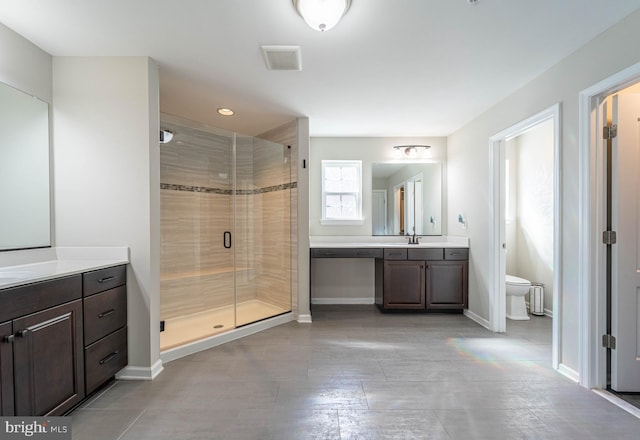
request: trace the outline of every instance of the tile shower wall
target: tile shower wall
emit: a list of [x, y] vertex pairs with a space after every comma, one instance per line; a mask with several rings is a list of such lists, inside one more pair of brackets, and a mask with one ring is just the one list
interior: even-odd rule
[[[232, 139], [170, 125], [163, 122], [163, 126], [181, 134], [179, 144], [161, 147], [161, 231], [162, 235], [161, 270], [161, 318], [167, 319], [234, 304], [234, 273], [238, 302], [256, 298], [289, 310], [291, 306], [291, 192], [295, 185], [291, 180], [290, 152], [287, 148], [283, 157], [282, 146], [254, 138], [238, 137], [236, 141], [236, 222], [232, 224], [232, 213], [234, 207], [231, 154]], [[235, 262], [232, 249], [225, 249], [222, 244], [224, 231], [233, 231], [233, 248], [235, 252]]]
[[231, 230], [232, 197], [231, 150], [231, 139], [223, 136], [203, 135], [195, 130], [186, 130], [182, 127], [169, 127], [186, 138], [180, 143], [165, 145], [161, 148], [161, 294], [160, 315], [162, 320], [232, 304], [234, 300], [233, 257], [232, 251], [221, 246], [224, 231]]
[[294, 120], [281, 126], [259, 135], [259, 138], [272, 141], [291, 148], [288, 148], [290, 154], [289, 158], [291, 174], [290, 180], [291, 186], [289, 193], [291, 220], [290, 225], [290, 245], [289, 250], [291, 265], [291, 292], [296, 292], [292, 296], [292, 302], [291, 306], [294, 311], [298, 310], [298, 237], [298, 219], [297, 215], [298, 203], [298, 188], [297, 184], [298, 180], [299, 146], [299, 141], [297, 135], [298, 125], [298, 121]]

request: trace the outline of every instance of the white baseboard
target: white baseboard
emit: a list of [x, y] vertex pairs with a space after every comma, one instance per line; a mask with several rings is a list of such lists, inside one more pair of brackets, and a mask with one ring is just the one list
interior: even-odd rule
[[[551, 309], [545, 308], [543, 310], [544, 316], [546, 316], [550, 318], [553, 318], [553, 312]], [[528, 312], [531, 313], [531, 309], [530, 304], [529, 302], [525, 302]], [[533, 315], [536, 316], [540, 316], [538, 315]]]
[[564, 364], [560, 363], [557, 371], [561, 374], [573, 381], [577, 383], [581, 382], [580, 381], [580, 376], [578, 372], [570, 368]]
[[115, 375], [116, 379], [125, 380], [152, 380], [156, 377], [162, 372], [163, 368], [163, 363], [161, 359], [159, 359], [150, 367], [143, 367], [127, 366]]
[[352, 298], [347, 298], [342, 297], [338, 298], [312, 298], [311, 304], [322, 305], [366, 305], [375, 304], [375, 298], [370, 297]]
[[297, 318], [297, 322], [302, 323], [312, 323], [312, 316], [309, 314], [299, 314]]
[[476, 314], [472, 312], [467, 309], [464, 310], [464, 315], [466, 316], [480, 325], [490, 330], [490, 326], [489, 321]]
[[287, 323], [295, 320], [293, 313], [287, 313], [285, 314], [244, 326], [204, 339], [190, 343], [171, 349], [162, 352], [160, 356], [161, 360], [166, 363], [183, 357], [239, 339], [279, 325]]

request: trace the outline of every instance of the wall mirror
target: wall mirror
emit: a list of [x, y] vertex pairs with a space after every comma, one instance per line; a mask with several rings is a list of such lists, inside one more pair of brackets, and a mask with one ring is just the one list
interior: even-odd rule
[[49, 129], [49, 108], [47, 103], [0, 82], [0, 251], [44, 247], [51, 246], [50, 205], [50, 152]]
[[414, 233], [421, 236], [426, 235], [441, 235], [442, 168], [440, 163], [373, 163], [372, 168], [372, 211], [373, 235], [410, 235]]

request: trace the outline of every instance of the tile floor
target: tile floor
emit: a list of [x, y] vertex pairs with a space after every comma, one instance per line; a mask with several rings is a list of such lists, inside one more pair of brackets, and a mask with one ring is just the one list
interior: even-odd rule
[[493, 334], [461, 315], [380, 314], [373, 306], [313, 306], [313, 324], [299, 324], [294, 322], [166, 364], [164, 372], [153, 382], [119, 381], [73, 413], [73, 439], [136, 439], [221, 439], [225, 440], [278, 439], [404, 439], [640, 439], [640, 420], [586, 389], [579, 386], [550, 369], [551, 319], [535, 317], [526, 322], [509, 322], [507, 334]]

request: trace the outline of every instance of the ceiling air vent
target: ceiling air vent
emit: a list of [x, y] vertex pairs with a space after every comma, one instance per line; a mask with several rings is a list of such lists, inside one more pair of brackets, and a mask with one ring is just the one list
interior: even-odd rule
[[299, 46], [261, 46], [262, 51], [265, 62], [269, 70], [291, 70], [298, 71], [302, 70], [301, 65], [301, 55]]

